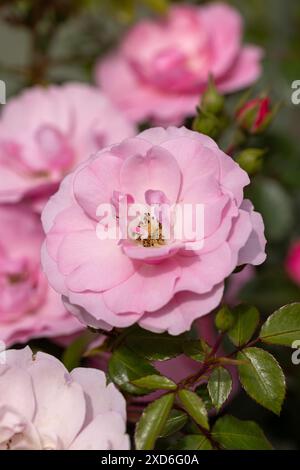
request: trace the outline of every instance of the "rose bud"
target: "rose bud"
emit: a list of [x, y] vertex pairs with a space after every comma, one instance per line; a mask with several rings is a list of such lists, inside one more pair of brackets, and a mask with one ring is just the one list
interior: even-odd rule
[[267, 127], [270, 123], [274, 116], [275, 112], [275, 108], [271, 109], [270, 100], [268, 97], [263, 97], [261, 98], [256, 98], [247, 102], [241, 107], [238, 110], [236, 114], [236, 118], [239, 125], [250, 133], [253, 134], [257, 134], [263, 132]]
[[206, 90], [203, 95], [200, 108], [204, 112], [211, 113], [217, 115], [223, 112], [225, 99], [218, 91], [215, 85], [213, 78], [210, 76], [209, 82]]
[[242, 151], [238, 154], [236, 158], [236, 162], [240, 165], [240, 167], [244, 170], [250, 175], [252, 175], [260, 171], [262, 167], [262, 159], [265, 153], [265, 149], [253, 148], [247, 148]]

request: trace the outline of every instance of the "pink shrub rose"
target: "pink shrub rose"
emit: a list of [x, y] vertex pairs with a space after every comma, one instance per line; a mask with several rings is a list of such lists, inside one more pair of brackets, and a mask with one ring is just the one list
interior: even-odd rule
[[32, 338], [41, 337], [51, 337], [59, 335], [68, 335], [80, 330], [82, 326], [76, 319], [65, 310], [60, 297], [49, 285], [41, 269], [40, 260], [40, 251], [43, 238], [42, 226], [38, 217], [28, 208], [22, 205], [0, 205], [0, 224], [1, 228], [0, 251], [0, 339], [8, 345], [19, 342], [24, 342]]
[[286, 270], [291, 279], [297, 284], [300, 285], [300, 241], [296, 241], [291, 247], [288, 254], [286, 261]]
[[151, 118], [155, 123], [180, 124], [187, 115], [193, 115], [200, 96], [208, 82], [209, 75], [212, 74], [221, 92], [233, 92], [250, 85], [260, 76], [261, 68], [262, 49], [252, 45], [243, 46], [242, 41], [243, 24], [241, 15], [230, 6], [219, 3], [199, 7], [183, 5], [170, 8], [167, 17], [159, 20], [143, 20], [130, 30], [117, 51], [100, 60], [96, 68], [96, 82], [121, 109], [135, 122]]
[[127, 450], [129, 446], [129, 438], [125, 433], [126, 411], [124, 398], [112, 383], [107, 386], [105, 375], [102, 371], [89, 368], [76, 368], [70, 374], [60, 361], [51, 355], [40, 352], [34, 355], [28, 346], [21, 350], [8, 350], [0, 353], [0, 450]]
[[[43, 225], [47, 235], [42, 251], [42, 263], [50, 284], [63, 296], [66, 306], [85, 324], [98, 328], [126, 327], [136, 322], [143, 328], [156, 332], [168, 330], [170, 334], [177, 335], [189, 329], [193, 321], [213, 310], [219, 303], [223, 294], [224, 281], [238, 265], [263, 263], [265, 257], [264, 250], [265, 244], [263, 220], [248, 200], [243, 200], [243, 187], [249, 183], [248, 175], [207, 136], [181, 128], [154, 128], [143, 132], [136, 137], [105, 149], [84, 163], [64, 179], [59, 190], [48, 202], [42, 214]], [[166, 204], [195, 209], [198, 204], [203, 208], [202, 232], [198, 236], [188, 233], [176, 238], [175, 228], [178, 217], [162, 218], [160, 209]], [[106, 204], [113, 209], [113, 222], [118, 229], [124, 223], [119, 201], [128, 203], [128, 212], [138, 202], [144, 210], [132, 228], [130, 216], [127, 233], [123, 229], [119, 238], [103, 237], [100, 232], [109, 225], [97, 212]], [[148, 210], [150, 206], [157, 209], [149, 228]], [[163, 228], [171, 226], [170, 236], [165, 238]], [[185, 218], [182, 227], [186, 228]]]
[[47, 198], [57, 190], [58, 184], [67, 173], [77, 166], [81, 159], [108, 145], [134, 135], [135, 129], [96, 87], [77, 83], [72, 83], [63, 86], [35, 87], [25, 91], [19, 96], [10, 100], [4, 107], [0, 120], [0, 202], [14, 202], [19, 201], [25, 197], [31, 200], [37, 204], [43, 198]]

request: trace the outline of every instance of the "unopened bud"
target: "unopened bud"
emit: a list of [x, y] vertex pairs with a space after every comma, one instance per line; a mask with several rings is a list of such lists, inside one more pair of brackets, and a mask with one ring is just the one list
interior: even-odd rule
[[216, 87], [212, 78], [213, 77], [210, 77], [209, 82], [207, 88], [202, 97], [201, 104], [201, 110], [206, 113], [210, 113], [214, 115], [218, 115], [219, 114], [223, 111], [224, 107], [224, 98], [218, 91]]
[[236, 161], [240, 166], [243, 169], [250, 175], [252, 175], [260, 171], [262, 167], [263, 157], [265, 153], [265, 149], [253, 148], [247, 148], [239, 153], [237, 157], [236, 156]]
[[237, 121], [240, 126], [247, 131], [252, 134], [257, 134], [263, 132], [268, 126], [271, 122], [276, 112], [275, 108], [271, 109], [270, 100], [267, 96], [263, 98], [258, 98], [251, 100], [247, 102], [237, 111], [236, 116]]
[[193, 130], [198, 131], [196, 132], [202, 133], [209, 136], [214, 139], [217, 139], [224, 127], [224, 120], [221, 118], [219, 118], [212, 114], [203, 112], [196, 116], [193, 122]]

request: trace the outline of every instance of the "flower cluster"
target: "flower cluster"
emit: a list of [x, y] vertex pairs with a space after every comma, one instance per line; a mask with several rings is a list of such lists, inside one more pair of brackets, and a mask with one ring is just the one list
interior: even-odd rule
[[[65, 450], [128, 450], [131, 444], [126, 429], [126, 401], [114, 384], [108, 383], [99, 363], [106, 369], [109, 353], [113, 364], [116, 335], [125, 341], [121, 345], [129, 365], [133, 354], [125, 340], [127, 332], [154, 334], [178, 340], [175, 352], [151, 357], [152, 362], [173, 358], [172, 362], [157, 366], [140, 360], [151, 384], [138, 384], [139, 372], [130, 376], [125, 365], [122, 377], [113, 381], [126, 393], [143, 394], [161, 389], [181, 391], [187, 375], [195, 370], [195, 361], [217, 360], [217, 350], [206, 344], [200, 352], [182, 355], [185, 350], [180, 341], [194, 326], [205, 340], [216, 336], [210, 317], [203, 318], [222, 303], [226, 279], [240, 266], [262, 264], [265, 258], [264, 222], [244, 193], [244, 189], [250, 182], [246, 165], [221, 148], [201, 127], [203, 112], [213, 128], [223, 129], [224, 95], [252, 85], [260, 75], [263, 52], [258, 46], [243, 44], [243, 22], [239, 12], [226, 4], [214, 3], [200, 7], [183, 5], [171, 7], [163, 18], [140, 21], [129, 30], [115, 50], [97, 60], [95, 67], [95, 84], [71, 82], [46, 85], [39, 75], [33, 84], [8, 101], [0, 116], [0, 409], [0, 450], [50, 449]], [[235, 114], [236, 125], [252, 134], [260, 132], [273, 113], [266, 98], [251, 101]], [[49, 351], [63, 343], [68, 345], [75, 339], [77, 366], [81, 361], [85, 367], [69, 367], [67, 354], [62, 354], [64, 364], [46, 352], [33, 353], [29, 346], [7, 350], [1, 346], [29, 345]], [[86, 353], [96, 346], [83, 329], [101, 330], [101, 346], [106, 353], [99, 362], [81, 358], [83, 341]], [[38, 64], [34, 63], [25, 77], [32, 81], [33, 71], [41, 73], [46, 61], [37, 50]], [[294, 279], [300, 280], [294, 257], [287, 264]], [[175, 397], [168, 393], [161, 397], [170, 411]], [[190, 130], [190, 117], [196, 117], [197, 126]], [[46, 38], [47, 21], [41, 27]], [[146, 122], [162, 126], [149, 128]], [[163, 424], [157, 425], [157, 432], [163, 431]], [[138, 426], [135, 441], [140, 442]], [[230, 396], [229, 388], [223, 401]]]

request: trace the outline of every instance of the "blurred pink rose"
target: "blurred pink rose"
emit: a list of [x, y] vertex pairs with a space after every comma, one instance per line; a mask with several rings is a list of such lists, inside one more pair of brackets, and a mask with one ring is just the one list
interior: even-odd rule
[[88, 368], [76, 368], [70, 374], [60, 361], [51, 355], [40, 352], [34, 355], [28, 346], [21, 350], [8, 350], [0, 353], [0, 450], [129, 450], [129, 439], [125, 432], [126, 414], [125, 401], [123, 397], [113, 384], [106, 385], [105, 374], [101, 371]]
[[40, 262], [40, 250], [43, 238], [43, 233], [40, 221], [36, 215], [23, 205], [10, 206], [0, 205], [0, 224], [1, 228], [0, 251], [0, 339], [8, 345], [19, 342], [24, 342], [32, 338], [41, 337], [50, 337], [71, 334], [82, 329], [81, 324], [65, 310], [60, 297], [48, 284], [47, 280], [42, 272]]
[[[181, 128], [155, 128], [145, 131], [135, 138], [126, 140], [122, 143], [105, 149], [82, 165], [64, 180], [58, 192], [50, 200], [43, 211], [42, 218], [47, 237], [42, 250], [42, 262], [50, 284], [63, 295], [66, 306], [84, 323], [97, 328], [126, 327], [137, 322], [144, 328], [156, 332], [168, 330], [170, 334], [176, 335], [188, 330], [194, 320], [213, 310], [219, 303], [222, 297], [225, 278], [230, 275], [237, 265], [262, 263], [265, 258], [264, 250], [265, 244], [263, 220], [248, 200], [243, 200], [243, 187], [249, 183], [248, 175], [207, 136]], [[198, 238], [186, 237], [186, 231], [181, 238], [169, 237], [160, 243], [156, 240], [156, 233], [149, 232], [146, 239], [131, 237], [132, 233], [121, 233], [120, 240], [111, 238], [101, 239], [99, 232], [106, 223], [96, 215], [101, 204], [110, 203], [115, 212], [113, 221], [118, 228], [121, 223], [118, 200], [127, 201], [130, 209], [134, 203], [143, 204], [146, 212], [141, 214], [137, 228], [146, 229], [148, 205], [157, 202], [158, 209], [166, 201], [181, 208], [186, 204], [193, 209], [200, 203], [203, 210], [203, 236]], [[158, 231], [162, 233], [165, 224], [163, 220]], [[154, 227], [159, 221], [154, 216]], [[204, 246], [199, 247], [200, 240]]]
[[288, 254], [286, 261], [286, 270], [291, 279], [297, 284], [300, 285], [300, 241], [296, 241], [291, 247]]
[[175, 6], [170, 9], [167, 17], [159, 20], [144, 20], [130, 30], [118, 50], [100, 60], [96, 68], [96, 82], [134, 122], [151, 118], [157, 123], [180, 124], [186, 116], [193, 115], [200, 96], [207, 84], [209, 75], [212, 74], [221, 92], [233, 92], [250, 85], [260, 76], [261, 68], [262, 49], [252, 45], [242, 46], [242, 18], [238, 12], [230, 6], [220, 3], [198, 7], [194, 6]]
[[37, 204], [41, 199], [47, 198], [57, 190], [58, 184], [69, 171], [75, 168], [82, 158], [86, 158], [96, 151], [110, 144], [117, 142], [135, 134], [135, 128], [114, 107], [98, 89], [88, 85], [72, 83], [61, 86], [51, 86], [47, 88], [37, 87], [24, 91], [20, 96], [13, 98], [4, 106], [0, 122], [0, 202], [16, 202], [25, 197]]

